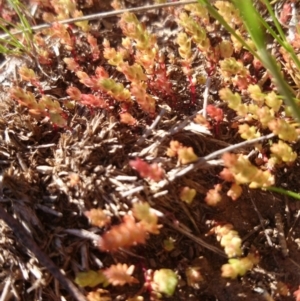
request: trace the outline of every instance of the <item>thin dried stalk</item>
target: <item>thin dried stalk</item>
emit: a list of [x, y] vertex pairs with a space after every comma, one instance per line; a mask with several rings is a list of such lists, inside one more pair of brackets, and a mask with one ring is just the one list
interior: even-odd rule
[[179, 169], [177, 173], [172, 176], [168, 178], [168, 181], [173, 181], [177, 178], [182, 176], [185, 175], [190, 172], [198, 169], [206, 165], [207, 165], [208, 161], [209, 161], [222, 155], [227, 152], [231, 152], [231, 151], [257, 143], [274, 137], [276, 135], [272, 133], [271, 134], [257, 138], [232, 145], [228, 147], [216, 151], [204, 157], [200, 157], [196, 162], [191, 164], [186, 167]]
[[31, 237], [24, 229], [18, 221], [12, 217], [0, 206], [0, 217], [13, 231], [18, 240], [29, 250], [34, 254], [40, 263], [48, 269], [48, 270], [60, 283], [77, 301], [86, 301], [86, 299], [82, 293], [78, 289], [68, 278], [66, 278], [60, 270], [54, 263], [38, 246]]
[[[133, 12], [133, 13], [162, 8], [167, 7], [183, 5], [195, 3], [198, 1], [194, 0], [189, 0], [191, 1], [180, 1], [169, 3], [159, 4], [147, 6], [138, 7], [134, 8], [124, 9], [112, 11], [100, 13], [83, 16], [75, 18], [66, 19], [64, 20], [58, 21], [58, 23], [65, 24], [69, 24], [77, 22], [85, 21], [96, 20], [102, 19], [122, 14], [126, 12]], [[40, 31], [44, 29], [50, 28], [52, 25], [51, 23], [49, 24], [43, 24], [36, 26], [31, 27], [31, 31], [34, 32]], [[26, 32], [26, 29], [22, 30], [11, 33], [11, 35], [17, 35]], [[0, 39], [7, 39], [11, 36], [8, 34], [2, 34], [1, 36], [0, 34]]]
[[181, 227], [173, 223], [166, 221], [165, 222], [166, 224], [176, 230], [189, 238], [198, 244], [205, 248], [210, 250], [215, 253], [223, 257], [227, 258], [226, 254], [221, 250], [209, 244], [200, 238], [187, 231]]

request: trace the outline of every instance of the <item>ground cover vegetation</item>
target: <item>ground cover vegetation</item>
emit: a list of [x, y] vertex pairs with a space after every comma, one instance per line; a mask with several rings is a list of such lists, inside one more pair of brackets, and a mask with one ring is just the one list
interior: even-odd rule
[[0, 142], [1, 192], [0, 217], [1, 236], [0, 243], [0, 300], [198, 300], [300, 300], [299, 157], [300, 26], [298, 20], [299, 4], [295, 1], [196, 1], [192, 3], [159, 1], [36, 0], [28, 1], [1, 1], [0, 35], [2, 62], [0, 73]]

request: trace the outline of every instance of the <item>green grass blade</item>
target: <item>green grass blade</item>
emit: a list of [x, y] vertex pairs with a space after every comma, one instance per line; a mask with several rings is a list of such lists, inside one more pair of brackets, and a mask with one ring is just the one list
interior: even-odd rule
[[[33, 45], [32, 43], [33, 37], [32, 30], [29, 22], [26, 16], [26, 7], [21, 3], [17, 0], [8, 0], [9, 4], [19, 17], [19, 24], [15, 24], [1, 18], [0, 19], [0, 30], [7, 34], [7, 39], [0, 39], [0, 53], [7, 54], [20, 54], [21, 52], [25, 52], [31, 54]], [[24, 38], [21, 41], [19, 36], [16, 36], [9, 28], [18, 29], [22, 32], [18, 35], [23, 34]], [[25, 42], [23, 44], [22, 41], [23, 40]]]
[[242, 17], [244, 21], [244, 23], [250, 35], [258, 50], [267, 48], [266, 47], [264, 39], [264, 35], [261, 26], [262, 25], [258, 17], [257, 18], [257, 13], [254, 7], [253, 6], [252, 1], [248, 0], [242, 0], [244, 1], [236, 0], [232, 0], [235, 5], [239, 10]]
[[25, 39], [28, 46], [27, 48], [30, 49], [32, 43], [33, 35], [30, 23], [29, 23], [27, 18], [26, 17], [26, 10], [27, 10], [25, 6], [17, 0], [8, 0], [13, 8], [17, 14], [19, 18], [21, 25], [21, 27], [20, 28], [23, 34]]
[[296, 193], [292, 191], [281, 188], [275, 187], [267, 187], [266, 189], [270, 191], [276, 192], [281, 194], [286, 195], [295, 199], [300, 200], [300, 194], [298, 193]]
[[[0, 25], [0, 30], [1, 30], [9, 35], [9, 38], [4, 40], [5, 39], [0, 39], [1, 45], [0, 52], [8, 54], [8, 53], [12, 52], [12, 50], [8, 48], [9, 46], [15, 49], [14, 50], [13, 52], [15, 52], [15, 50], [19, 50], [16, 52], [18, 52], [21, 50], [25, 50], [24, 46], [15, 35], [10, 32], [5, 26]], [[0, 19], [0, 21], [5, 21], [2, 19]], [[10, 25], [8, 21], [7, 23], [9, 25]], [[4, 45], [7, 45], [7, 48], [6, 46]]]
[[259, 55], [264, 66], [271, 74], [279, 91], [282, 95], [286, 104], [291, 107], [294, 117], [300, 121], [300, 110], [293, 99], [293, 95], [291, 87], [287, 84], [281, 73], [279, 68], [275, 60], [267, 50], [266, 47], [262, 25], [257, 16], [257, 12], [253, 5], [252, 0], [234, 0], [235, 5], [239, 9], [244, 21], [246, 27], [251, 37], [257, 48]]
[[271, 17], [278, 32], [282, 40], [284, 41], [286, 40], [286, 36], [282, 29], [282, 28], [272, 8], [268, 0], [263, 0], [261, 1], [265, 4], [268, 11]]
[[269, 25], [261, 16], [256, 10], [256, 13], [257, 17], [262, 24], [279, 44], [286, 49], [286, 50], [290, 55], [293, 61], [297, 66], [300, 70], [300, 61], [297, 56], [293, 48], [287, 40], [286, 35], [283, 31], [281, 26], [278, 21], [268, 1], [269, 0], [263, 0], [266, 5], [278, 32], [279, 32], [279, 36]]
[[254, 56], [258, 59], [260, 60], [260, 58], [257, 52], [254, 51], [245, 41], [245, 40], [240, 37], [235, 31], [224, 19], [218, 12], [211, 4], [209, 0], [198, 0], [198, 2], [206, 7], [212, 17], [214, 17], [223, 27], [241, 43], [245, 49], [246, 49]]

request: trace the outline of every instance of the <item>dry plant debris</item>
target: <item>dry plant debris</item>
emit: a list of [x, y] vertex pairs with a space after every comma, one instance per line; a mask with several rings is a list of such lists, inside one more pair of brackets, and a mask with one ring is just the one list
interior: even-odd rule
[[[31, 44], [19, 32], [16, 37], [26, 45], [15, 52], [10, 42], [0, 70], [0, 166], [1, 170], [0, 211], [0, 300], [86, 300], [90, 301], [111, 300], [300, 300], [300, 232], [299, 227], [300, 207], [296, 200], [265, 190], [274, 185], [293, 191], [299, 190], [299, 124], [295, 121], [261, 62], [211, 16], [205, 6], [197, 3], [171, 3], [155, 9], [139, 9], [117, 13], [121, 9], [134, 9], [139, 6], [156, 4], [149, 1], [55, 1], [31, 0], [22, 8], [33, 28]], [[268, 46], [276, 56], [286, 80], [299, 102], [300, 74], [289, 53], [268, 35]], [[275, 1], [273, 7], [287, 35], [292, 36], [291, 45], [299, 57], [299, 32], [293, 30], [291, 23], [300, 5], [291, 1]], [[238, 35], [253, 47], [238, 11], [230, 1], [212, 1], [213, 5]], [[17, 30], [18, 17], [7, 1], [2, 1], [1, 22], [11, 30]], [[253, 1], [264, 19], [273, 26], [264, 2]], [[96, 12], [107, 14], [98, 19], [85, 17]]]

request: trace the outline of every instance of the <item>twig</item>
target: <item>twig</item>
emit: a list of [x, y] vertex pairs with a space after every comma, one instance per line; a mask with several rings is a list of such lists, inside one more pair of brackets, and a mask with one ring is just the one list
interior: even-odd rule
[[53, 147], [58, 145], [54, 143], [50, 143], [50, 144], [39, 145], [35, 146], [27, 146], [28, 149], [37, 149], [44, 148], [48, 148]]
[[[257, 226], [253, 227], [253, 230], [247, 234], [242, 238], [242, 241], [243, 243], [249, 239], [249, 237], [250, 237], [254, 234], [258, 232], [262, 227], [262, 225], [260, 224]], [[265, 220], [264, 222], [264, 226], [267, 226], [269, 224], [269, 220]]]
[[252, 145], [253, 144], [275, 137], [275, 134], [272, 133], [261, 137], [250, 140], [235, 144], [220, 150], [214, 152], [204, 157], [205, 160], [208, 161], [213, 159], [227, 152], [230, 152], [236, 149]]
[[82, 293], [79, 290], [69, 279], [65, 277], [59, 269], [54, 263], [38, 246], [18, 221], [11, 216], [0, 206], [0, 217], [13, 231], [15, 235], [22, 244], [35, 255], [38, 260], [40, 264], [47, 268], [48, 270], [77, 301], [86, 301], [86, 299]]
[[135, 153], [130, 154], [130, 156], [140, 156], [140, 157], [144, 156], [148, 153], [152, 151], [160, 145], [162, 144], [162, 142], [170, 136], [171, 136], [181, 131], [187, 126], [191, 119], [192, 118], [199, 112], [197, 111], [190, 116], [185, 117], [185, 119], [179, 122], [178, 122], [174, 125], [172, 127], [169, 131], [164, 133], [164, 136], [159, 139], [158, 139], [149, 146], [145, 148], [137, 154]]
[[[134, 156], [139, 156], [141, 157], [152, 151], [156, 148], [163, 143], [164, 140], [173, 135], [185, 129], [190, 130], [192, 130], [193, 126], [189, 126], [189, 123], [191, 123], [192, 118], [196, 116], [198, 114], [204, 110], [197, 111], [199, 110], [196, 110], [196, 111], [191, 114], [193, 115], [187, 116], [181, 121], [174, 124], [168, 132], [165, 132], [163, 136], [159, 139], [158, 139], [149, 146], [145, 148], [141, 151], [138, 153], [132, 153], [129, 155]], [[195, 125], [198, 126], [198, 132], [200, 132], [204, 134], [211, 135], [211, 134], [207, 129], [207, 133], [204, 129], [199, 129], [200, 125]], [[137, 142], [139, 144], [145, 140], [140, 140], [144, 138], [143, 137]], [[156, 127], [156, 119], [152, 125], [152, 126], [155, 125]], [[157, 121], [157, 122], [160, 121], [160, 117]]]
[[124, 196], [124, 198], [129, 196], [133, 194], [144, 190], [144, 186], [137, 186], [139, 187], [135, 187], [125, 192], [120, 193], [123, 198]]
[[176, 180], [174, 179], [182, 176], [193, 170], [196, 170], [204, 166], [211, 160], [222, 155], [227, 152], [230, 152], [239, 148], [240, 148], [254, 144], [267, 139], [273, 138], [276, 135], [272, 133], [271, 134], [257, 138], [239, 143], [238, 144], [230, 145], [230, 146], [214, 152], [204, 157], [200, 157], [196, 162], [189, 165], [188, 166], [181, 169], [175, 174], [167, 180], [171, 181]]
[[289, 251], [287, 246], [286, 239], [284, 231], [284, 226], [282, 221], [282, 217], [280, 213], [278, 211], [275, 215], [275, 223], [278, 233], [278, 238], [279, 244], [281, 248], [282, 254], [284, 257], [288, 257], [289, 255]]
[[138, 177], [136, 176], [135, 176], [119, 175], [114, 178], [119, 181], [124, 181], [133, 182], [137, 181]]
[[50, 208], [47, 206], [41, 204], [37, 204], [36, 207], [41, 210], [49, 214], [51, 214], [58, 217], [62, 217], [63, 215], [62, 213], [55, 210], [51, 208]]
[[11, 286], [12, 280], [12, 276], [10, 275], [6, 278], [5, 283], [5, 285], [4, 285], [0, 299], [0, 301], [5, 301], [10, 299], [9, 294], [10, 284]]
[[177, 225], [166, 220], [164, 222], [169, 226], [180, 232], [184, 235], [188, 237], [195, 242], [205, 248], [210, 250], [215, 253], [223, 257], [227, 258], [226, 254], [224, 252], [217, 248], [205, 242], [205, 241], [189, 232], [183, 229], [182, 227], [178, 226]]
[[139, 139], [137, 142], [137, 146], [138, 145], [142, 144], [145, 140], [151, 133], [152, 131], [157, 125], [160, 121], [163, 115], [165, 114], [166, 110], [164, 109], [162, 109], [159, 114], [155, 119], [151, 125], [144, 133]]
[[[169, 3], [159, 4], [147, 6], [138, 7], [134, 8], [124, 9], [112, 11], [93, 14], [90, 15], [67, 19], [58, 21], [58, 23], [63, 24], [69, 24], [82, 21], [98, 20], [122, 14], [126, 12], [139, 12], [167, 7], [183, 5], [188, 4], [197, 3], [197, 0], [193, 0], [189, 1], [180, 1]], [[52, 23], [48, 24], [43, 24], [36, 26], [31, 27], [30, 30], [35, 32], [52, 27]], [[29, 30], [27, 29], [23, 30], [16, 31], [10, 34], [15, 35], [21, 34]], [[4, 35], [0, 35], [0, 39], [6, 39], [10, 37], [10, 35], [8, 34], [2, 34]]]
[[203, 117], [206, 118], [207, 116], [207, 108], [208, 102], [209, 90], [211, 82], [211, 78], [208, 76], [206, 81], [205, 88], [203, 95]]
[[291, 14], [292, 16], [288, 25], [289, 26], [288, 35], [288, 39], [290, 42], [294, 40], [295, 39], [295, 35], [297, 31], [297, 26], [298, 22], [297, 15], [297, 10], [295, 4], [295, 3], [290, 3], [292, 10]]
[[100, 239], [100, 235], [98, 235], [92, 232], [82, 229], [65, 229], [64, 232], [81, 238], [86, 239], [93, 241], [98, 241]]
[[300, 216], [300, 210], [298, 210], [297, 215], [296, 214], [294, 222], [291, 228], [289, 229], [287, 237], [289, 238], [287, 239], [291, 239], [291, 237], [295, 228], [296, 227], [298, 222], [299, 222]]
[[274, 299], [268, 292], [265, 288], [257, 287], [253, 289], [255, 290], [254, 291], [262, 295], [264, 299], [264, 300], [271, 301], [275, 301]]
[[268, 234], [264, 225], [264, 220], [261, 215], [253, 199], [252, 198], [251, 196], [250, 199], [257, 214], [259, 218], [260, 222], [261, 225], [267, 241], [269, 246], [272, 247], [273, 245], [271, 240]]

